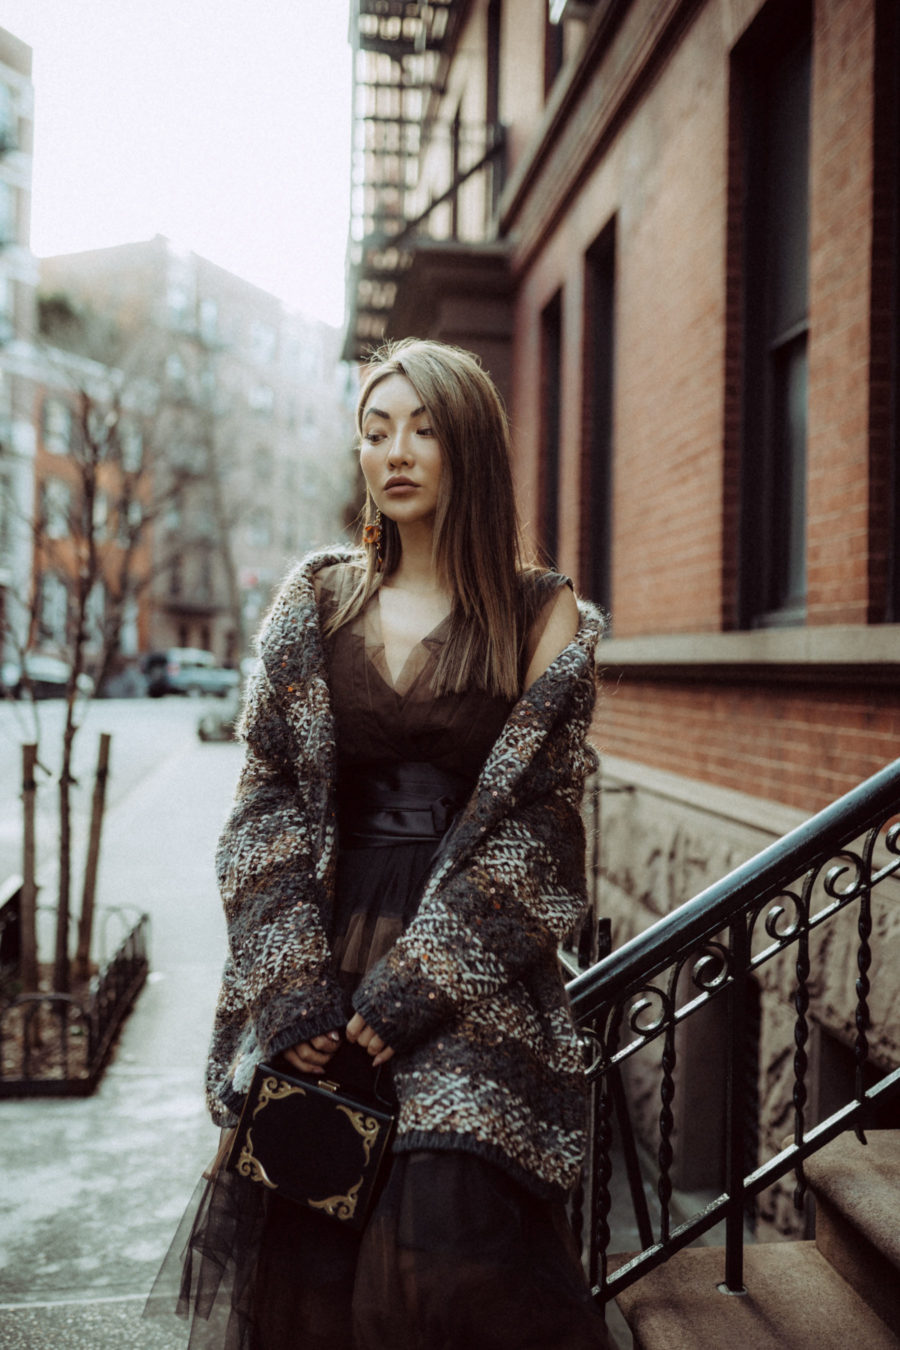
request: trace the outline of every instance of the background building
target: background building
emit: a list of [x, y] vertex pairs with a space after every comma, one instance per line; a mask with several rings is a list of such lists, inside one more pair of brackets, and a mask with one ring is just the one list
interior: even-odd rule
[[[603, 761], [600, 899], [619, 943], [897, 756], [900, 743], [900, 454], [897, 443], [898, 335], [898, 10], [882, 0], [625, 0], [617, 4], [532, 0], [448, 0], [425, 8], [363, 0], [356, 6], [357, 81], [350, 309], [345, 354], [356, 355], [379, 333], [444, 337], [479, 351], [509, 399], [520, 503], [536, 544], [612, 615], [596, 734]], [[675, 1184], [717, 1186], [718, 1043], [724, 1029], [711, 1026], [707, 1043], [681, 1056], [677, 1122], [694, 1170]], [[847, 1065], [849, 1030], [835, 1014], [829, 988], [848, 977], [839, 952], [824, 952], [813, 1007], [811, 1116]], [[758, 1088], [767, 1143], [777, 1140], [783, 1064], [769, 1048], [790, 1017], [786, 984], [761, 991]], [[897, 976], [877, 957], [881, 1018], [875, 1055], [883, 1069], [893, 1064], [900, 1039]], [[790, 1224], [776, 1196], [764, 1217]], [[891, 911], [878, 909], [875, 934], [891, 929]]]
[[193, 253], [181, 252], [159, 235], [150, 241], [46, 259], [41, 264], [42, 318], [48, 338], [59, 343], [74, 314], [74, 344], [81, 353], [117, 367], [127, 388], [152, 390], [143, 431], [145, 457], [149, 456], [153, 474], [152, 571], [147, 637], [149, 647], [199, 646], [232, 664], [242, 655], [274, 588], [292, 558], [341, 534], [353, 490], [352, 395], [348, 369], [339, 363], [340, 334], [326, 324], [287, 312], [278, 299]]
[[19, 603], [31, 574], [34, 432], [30, 349], [34, 328], [37, 266], [29, 247], [33, 128], [33, 97], [31, 48], [0, 28], [0, 661], [5, 656], [3, 634], [17, 642], [23, 638], [24, 610]]

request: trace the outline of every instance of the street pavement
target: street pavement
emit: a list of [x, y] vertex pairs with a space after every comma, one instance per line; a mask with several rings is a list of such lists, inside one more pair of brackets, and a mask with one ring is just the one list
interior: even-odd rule
[[231, 799], [242, 753], [236, 744], [200, 745], [188, 723], [177, 747], [115, 804], [105, 820], [98, 904], [143, 909], [151, 915], [150, 974], [96, 1095], [85, 1100], [24, 1100], [0, 1102], [0, 1350], [175, 1350], [186, 1339], [141, 1318], [144, 1300], [201, 1172], [214, 1154], [218, 1138], [202, 1103], [202, 1074], [224, 948], [224, 926], [212, 866], [215, 840]]
[[[98, 904], [149, 912], [151, 971], [95, 1096], [84, 1100], [47, 1099], [0, 1102], [0, 1350], [184, 1350], [187, 1330], [141, 1317], [146, 1297], [201, 1173], [219, 1143], [203, 1104], [202, 1075], [226, 937], [213, 871], [214, 843], [230, 804], [242, 750], [234, 744], [200, 744], [194, 736], [195, 711], [158, 711], [160, 704], [121, 712], [145, 725], [135, 728], [135, 748], [146, 771], [140, 780], [134, 763], [126, 764], [127, 788], [114, 790], [104, 826]], [[625, 1347], [632, 1342], [615, 1308], [609, 1322], [615, 1345]], [[628, 1224], [613, 1249], [637, 1250], [638, 1240]], [[161, 754], [155, 768], [145, 742], [157, 735]]]

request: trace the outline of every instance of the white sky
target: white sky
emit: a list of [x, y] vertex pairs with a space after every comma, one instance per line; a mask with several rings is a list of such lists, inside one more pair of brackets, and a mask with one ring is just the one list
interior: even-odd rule
[[351, 77], [347, 0], [0, 0], [0, 26], [32, 46], [35, 93], [35, 139], [31, 245], [38, 257], [148, 238], [158, 232], [281, 297], [290, 306], [339, 326], [343, 317], [344, 255], [348, 228]]

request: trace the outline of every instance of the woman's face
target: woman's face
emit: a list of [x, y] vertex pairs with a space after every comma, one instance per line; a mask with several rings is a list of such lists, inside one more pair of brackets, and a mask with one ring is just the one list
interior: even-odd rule
[[432, 428], [429, 414], [407, 376], [395, 373], [380, 381], [371, 392], [363, 414], [360, 456], [361, 468], [376, 506], [400, 527], [434, 519], [442, 468], [442, 451]]

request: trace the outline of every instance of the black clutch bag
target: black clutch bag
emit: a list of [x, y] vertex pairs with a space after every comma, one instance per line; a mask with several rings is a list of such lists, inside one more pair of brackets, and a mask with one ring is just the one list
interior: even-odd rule
[[394, 1114], [375, 1097], [320, 1078], [289, 1075], [264, 1063], [257, 1067], [230, 1150], [227, 1167], [286, 1198], [327, 1215], [354, 1229], [362, 1227], [385, 1177], [395, 1122]]

